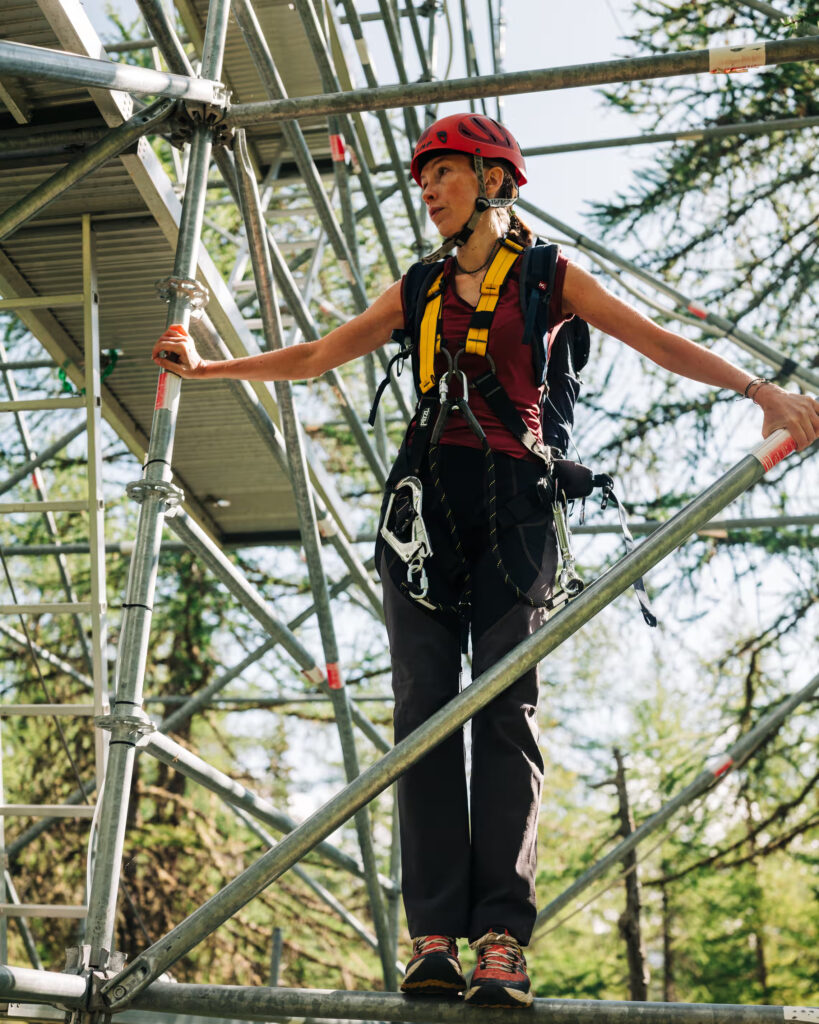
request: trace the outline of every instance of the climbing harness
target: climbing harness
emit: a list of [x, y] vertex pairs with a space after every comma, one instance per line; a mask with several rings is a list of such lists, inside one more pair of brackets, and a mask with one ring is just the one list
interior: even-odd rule
[[[472, 595], [469, 571], [438, 469], [438, 447], [450, 416], [459, 412], [477, 439], [484, 454], [491, 552], [500, 575], [519, 600], [533, 607], [557, 608], [583, 591], [584, 583], [577, 571], [568, 520], [570, 503], [601, 489], [603, 509], [611, 500], [617, 507], [628, 550], [634, 546], [621, 504], [614, 494], [612, 478], [565, 459], [580, 382], [578, 373], [589, 357], [588, 327], [576, 317], [564, 324], [549, 345], [549, 307], [556, 274], [558, 247], [541, 243], [528, 249], [503, 238], [482, 282], [480, 296], [468, 326], [465, 340], [453, 356], [443, 342], [443, 303], [447, 281], [445, 264], [431, 268], [419, 262], [408, 270], [403, 286], [409, 333], [397, 332], [402, 347], [388, 365], [388, 375], [379, 389], [369, 417], [371, 424], [394, 363], [412, 358], [418, 405], [402, 449], [408, 458], [409, 473], [393, 485], [382, 520], [381, 535], [408, 565], [407, 581], [401, 589], [430, 609], [463, 613]], [[524, 329], [523, 345], [531, 346], [534, 380], [545, 387], [541, 413], [544, 435], [557, 444], [544, 443], [532, 432], [498, 378], [489, 348], [490, 330], [505, 281], [521, 255], [520, 287]], [[506, 569], [500, 547], [499, 524], [525, 516], [535, 506], [551, 511], [561, 560], [557, 591], [549, 598], [537, 601], [519, 588]], [[464, 584], [458, 608], [437, 606], [428, 598], [428, 579], [422, 563], [433, 554], [425, 530], [422, 537], [417, 521], [422, 522], [422, 485], [418, 474], [426, 454], [433, 486], [440, 501], [464, 575]], [[469, 386], [474, 387], [503, 426], [543, 465], [543, 475], [533, 495], [514, 496], [501, 510], [498, 506], [495, 460], [484, 431], [469, 404]], [[487, 369], [470, 380], [459, 364], [463, 355], [483, 357]], [[412, 520], [397, 517], [397, 494], [406, 490], [412, 495]], [[656, 626], [641, 579], [634, 585], [645, 622]], [[436, 357], [444, 359], [444, 366], [436, 377]], [[511, 505], [529, 504], [513, 512]]]

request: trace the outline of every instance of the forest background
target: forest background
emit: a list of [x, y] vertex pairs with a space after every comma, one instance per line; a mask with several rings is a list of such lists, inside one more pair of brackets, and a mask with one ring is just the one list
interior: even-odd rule
[[[613, 845], [621, 826], [615, 781], [619, 756], [633, 816], [639, 824], [696, 775], [709, 755], [724, 749], [815, 672], [819, 573], [816, 527], [787, 525], [785, 517], [815, 513], [818, 473], [807, 453], [784, 461], [726, 514], [783, 518], [778, 528], [706, 530], [649, 575], [661, 627], [649, 633], [630, 597], [623, 597], [544, 663], [540, 726], [546, 763], [538, 891], [543, 906]], [[641, 927], [648, 998], [696, 1002], [811, 1003], [819, 980], [819, 827], [816, 700], [801, 706], [750, 761], [682, 813], [640, 851]], [[819, 286], [816, 130], [688, 141], [630, 151], [533, 160], [529, 200], [565, 219], [581, 190], [589, 200], [578, 227], [809, 365], [817, 366], [815, 314]], [[578, 413], [576, 446], [586, 464], [614, 473], [632, 519], [664, 520], [732, 464], [758, 437], [759, 417], [747, 402], [669, 377], [612, 341], [596, 337]], [[134, 781], [117, 937], [118, 947], [132, 958], [260, 854], [264, 843], [214, 800], [169, 770], [141, 758]], [[282, 933], [281, 984], [378, 988], [378, 957], [291, 872], [177, 966], [175, 978], [253, 984], [267, 981], [273, 929]], [[293, 703], [283, 710], [208, 711], [174, 735], [299, 820], [339, 789], [342, 775], [334, 727], [319, 705]], [[596, 117], [575, 117], [571, 139], [819, 114], [815, 65], [791, 64], [743, 75], [632, 84], [595, 93]], [[259, 631], [189, 554], [163, 554], [149, 665], [150, 695], [156, 699], [193, 693], [260, 643]], [[635, 995], [623, 881], [614, 874], [532, 947], [529, 958], [538, 994], [617, 999]], [[606, 56], [660, 53], [804, 33], [739, 3], [672, 4], [648, 1], [608, 9], [619, 30]], [[296, 386], [301, 417], [362, 532], [373, 532], [379, 500], [377, 488], [338, 415], [326, 383]], [[44, 719], [3, 722], [6, 801], [56, 803], [77, 785], [52, 722]], [[25, 902], [83, 902], [87, 825], [63, 822], [15, 854], [10, 869]], [[389, 732], [388, 661], [382, 632], [351, 589], [336, 600], [342, 663], [353, 693], [385, 732]], [[297, 548], [236, 552], [238, 563], [288, 621], [310, 603], [306, 573]], [[131, 539], [135, 523], [121, 486], [135, 475], [133, 458], [114, 436], [107, 437], [108, 540]], [[526, 146], [552, 142], [553, 112], [572, 100], [553, 96], [506, 99], [506, 115]], [[296, 694], [304, 688], [288, 661], [272, 652], [224, 693], [258, 698]], [[6, 630], [0, 638], [4, 701], [43, 700], [43, 692], [19, 641]], [[28, 623], [37, 642], [82, 674], [82, 652], [67, 626], [42, 616]], [[308, 869], [360, 919], [369, 917], [364, 887], [313, 855]], [[56, 600], [58, 581], [53, 563], [8, 556], [12, 576], [26, 594]], [[37, 951], [47, 967], [59, 970], [63, 948], [77, 942], [74, 924], [31, 921]], [[226, 208], [213, 212], [207, 240], [227, 278], [235, 262], [236, 215]], [[508, 69], [566, 63], [557, 14], [539, 59], [510, 39]], [[622, 551], [617, 539], [584, 537], [577, 547], [587, 579], [603, 572]], [[51, 497], [76, 496], [82, 450], [71, 449], [48, 468]], [[359, 227], [361, 262], [371, 296], [390, 282], [366, 220]], [[128, 560], [111, 557], [108, 574], [112, 660]], [[626, 281], [592, 266], [616, 292], [695, 339], [702, 333], [625, 290]], [[321, 267], [321, 293], [331, 308], [348, 309], [348, 294], [329, 254]], [[373, 805], [375, 835], [385, 871], [389, 867], [391, 795]], [[52, 696], [74, 701], [82, 687], [64, 668], [41, 664]], [[10, 518], [3, 526], [2, 545], [45, 540], [42, 524]], [[66, 726], [74, 763], [86, 773], [93, 750], [87, 733]], [[145, 36], [145, 27], [119, 11], [109, 23], [104, 39]], [[31, 351], [31, 338], [11, 318], [3, 325], [9, 358]], [[35, 373], [17, 383], [26, 395], [54, 394], [55, 376]], [[766, 369], [718, 337], [706, 343], [757, 373]], [[361, 372], [353, 366], [344, 375], [361, 411], [369, 405]], [[2, 455], [10, 470], [25, 460], [21, 445], [4, 432]], [[275, 224], [283, 242], [304, 236], [304, 224], [281, 216]], [[410, 237], [402, 210], [385, 203], [395, 239]], [[55, 416], [36, 424], [39, 439], [57, 436], [66, 426]], [[527, 4], [507, 6], [516, 33], [532, 14]], [[22, 939], [11, 927], [9, 961], [26, 962]], [[82, 524], [67, 515], [61, 522], [65, 541], [81, 536]], [[353, 852], [356, 834], [350, 825], [332, 839]], [[309, 620], [299, 633], [308, 648], [320, 645]], [[81, 597], [86, 567], [77, 559], [71, 569]], [[282, 212], [299, 194], [295, 186], [274, 200]], [[168, 146], [157, 145], [171, 175], [177, 172]], [[402, 428], [393, 408], [389, 434], [396, 444]], [[819, 3], [811, 0], [801, 14], [816, 23]], [[365, 741], [359, 754], [366, 765], [378, 755]], [[589, 505], [588, 522], [612, 520]], [[331, 579], [343, 573], [328, 554]]]

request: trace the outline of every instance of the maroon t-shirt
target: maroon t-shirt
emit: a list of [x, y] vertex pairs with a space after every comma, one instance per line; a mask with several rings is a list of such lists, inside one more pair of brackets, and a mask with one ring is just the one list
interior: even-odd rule
[[[488, 352], [494, 361], [496, 376], [528, 427], [538, 440], [542, 442], [540, 415], [541, 387], [535, 385], [531, 347], [523, 344], [524, 323], [519, 291], [519, 271], [522, 257], [519, 257], [503, 284], [489, 332]], [[454, 283], [455, 260], [448, 258], [444, 268], [444, 295], [442, 307], [442, 342], [453, 358], [459, 349], [463, 348], [474, 308], [457, 294]], [[474, 387], [469, 388], [469, 406], [484, 430], [491, 450], [534, 461], [533, 456], [498, 419]], [[459, 412], [453, 409], [439, 443], [480, 449], [481, 443]], [[566, 318], [562, 313], [562, 294], [568, 260], [561, 253], [558, 257], [553, 293], [550, 304], [550, 341]], [[463, 353], [457, 365], [471, 381], [485, 372], [488, 364], [484, 357]], [[448, 364], [444, 355], [438, 354], [435, 360], [436, 387]], [[453, 374], [449, 399], [460, 397], [460, 379]]]

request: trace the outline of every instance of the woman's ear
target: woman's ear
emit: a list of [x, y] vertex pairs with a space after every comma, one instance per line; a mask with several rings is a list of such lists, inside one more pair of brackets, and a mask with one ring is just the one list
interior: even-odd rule
[[496, 166], [485, 170], [484, 178], [487, 195], [491, 198], [495, 198], [503, 183], [504, 177], [504, 173], [501, 167]]

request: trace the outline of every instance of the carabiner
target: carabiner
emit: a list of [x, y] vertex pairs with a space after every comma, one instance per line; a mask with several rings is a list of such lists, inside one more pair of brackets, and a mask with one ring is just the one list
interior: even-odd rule
[[[383, 524], [380, 531], [382, 537], [405, 563], [414, 563], [422, 569], [424, 560], [432, 554], [428, 534], [422, 516], [422, 483], [416, 476], [408, 476], [397, 482], [389, 498]], [[388, 526], [398, 491], [405, 488], [409, 491], [410, 504], [409, 513], [411, 517], [409, 540], [400, 540]], [[410, 569], [407, 575], [411, 582]]]

